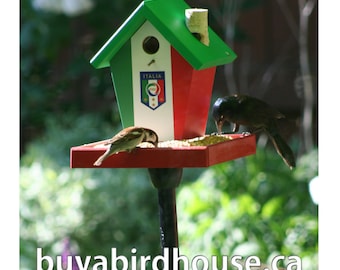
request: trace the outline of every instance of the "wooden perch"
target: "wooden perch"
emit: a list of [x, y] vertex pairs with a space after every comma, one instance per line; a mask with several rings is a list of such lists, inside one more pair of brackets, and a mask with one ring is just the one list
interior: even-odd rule
[[197, 8], [194, 8], [185, 10], [186, 24], [190, 32], [204, 44], [209, 47], [208, 23], [208, 10], [206, 9]]

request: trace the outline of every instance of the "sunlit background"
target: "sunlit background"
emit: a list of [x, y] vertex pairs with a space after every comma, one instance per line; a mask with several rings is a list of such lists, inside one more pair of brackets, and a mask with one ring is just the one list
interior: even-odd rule
[[[90, 59], [139, 4], [138, 0], [33, 0], [21, 1], [20, 42], [21, 61], [20, 66], [20, 141], [20, 270], [36, 269], [36, 248], [41, 247], [44, 253], [54, 257], [63, 254], [65, 239], [69, 239], [72, 252], [80, 256], [103, 255], [109, 257], [111, 248], [115, 246], [120, 254], [131, 255], [131, 248], [136, 247], [141, 254], [154, 256], [160, 253], [157, 193], [150, 181], [146, 169], [69, 169], [69, 147], [110, 137], [121, 129], [117, 106], [109, 69], [96, 70], [89, 63]], [[185, 169], [181, 184], [177, 190], [177, 205], [180, 253], [192, 257], [200, 253], [208, 257], [212, 255], [257, 255], [266, 264], [276, 255], [296, 255], [302, 258], [304, 269], [318, 269], [318, 158], [317, 41], [318, 2], [312, 0], [296, 1], [224, 0], [186, 1], [192, 7], [209, 8], [209, 24], [239, 57], [232, 64], [217, 67], [212, 102], [219, 96], [237, 93], [248, 94], [262, 99], [287, 115], [279, 124], [282, 135], [291, 146], [297, 158], [297, 168], [290, 171], [263, 134], [259, 135], [256, 155], [221, 164], [205, 169]], [[207, 133], [215, 131], [213, 120], [208, 118]]]

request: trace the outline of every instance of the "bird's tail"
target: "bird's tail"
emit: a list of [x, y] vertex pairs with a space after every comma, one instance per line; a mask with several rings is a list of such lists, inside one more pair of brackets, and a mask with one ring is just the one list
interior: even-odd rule
[[110, 148], [108, 148], [105, 153], [98, 158], [94, 163], [93, 165], [96, 166], [100, 166], [104, 160], [105, 159], [109, 156], [110, 152]]
[[100, 166], [101, 165], [103, 160], [104, 160], [105, 157], [102, 156], [100, 157], [95, 161], [93, 165], [96, 166]]
[[274, 129], [271, 130], [267, 130], [267, 133], [271, 140], [277, 152], [282, 158], [286, 164], [290, 169], [292, 169], [296, 166], [295, 159], [293, 152], [289, 146], [284, 140], [278, 132]]

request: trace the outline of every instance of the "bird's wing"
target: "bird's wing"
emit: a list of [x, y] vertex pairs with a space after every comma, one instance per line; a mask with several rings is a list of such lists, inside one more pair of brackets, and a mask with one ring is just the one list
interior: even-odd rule
[[125, 144], [125, 143], [134, 141], [142, 138], [140, 137], [143, 135], [141, 131], [139, 130], [127, 132], [124, 131], [120, 132], [107, 142], [107, 144], [111, 144], [112, 146], [117, 145]]
[[253, 113], [255, 112], [257, 117], [260, 119], [274, 119], [272, 118], [279, 119], [284, 118], [285, 116], [277, 110], [265, 102], [261, 100], [255, 98], [251, 98], [249, 99], [241, 99], [240, 103], [241, 102], [243, 101], [243, 102], [248, 105], [244, 106], [249, 110], [249, 112]]

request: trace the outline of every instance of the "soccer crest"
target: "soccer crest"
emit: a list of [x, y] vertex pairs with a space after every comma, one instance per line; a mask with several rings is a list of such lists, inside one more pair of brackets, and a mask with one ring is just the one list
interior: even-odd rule
[[165, 103], [166, 99], [165, 94], [165, 73], [160, 71], [158, 72], [140, 72], [140, 76], [141, 98], [141, 102], [153, 110], [157, 109], [160, 106]]

